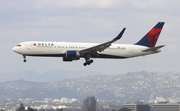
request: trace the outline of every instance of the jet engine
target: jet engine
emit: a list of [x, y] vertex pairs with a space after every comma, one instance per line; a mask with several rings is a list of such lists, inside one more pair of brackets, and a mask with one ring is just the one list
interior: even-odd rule
[[66, 51], [66, 52], [63, 58], [63, 61], [68, 61], [79, 60], [80, 58], [80, 53], [78, 51], [74, 50], [70, 50]]

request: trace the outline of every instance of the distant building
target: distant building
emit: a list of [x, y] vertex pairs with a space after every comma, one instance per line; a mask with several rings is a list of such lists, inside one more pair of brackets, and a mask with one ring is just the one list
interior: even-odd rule
[[156, 100], [155, 98], [154, 103], [164, 103], [165, 104], [169, 102], [163, 97], [156, 97]]
[[82, 111], [96, 111], [96, 101], [95, 97], [86, 97], [88, 98], [83, 101]]
[[173, 104], [167, 103], [169, 104], [153, 104], [152, 109], [153, 107], [153, 111], [180, 111], [180, 104]]
[[132, 110], [133, 111], [150, 111], [150, 107], [149, 104], [123, 104], [123, 108], [127, 108]]

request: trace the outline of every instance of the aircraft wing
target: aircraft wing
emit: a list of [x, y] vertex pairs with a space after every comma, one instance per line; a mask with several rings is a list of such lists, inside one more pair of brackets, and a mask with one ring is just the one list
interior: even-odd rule
[[88, 54], [90, 54], [93, 53], [91, 54], [95, 53], [100, 52], [104, 50], [110, 46], [111, 46], [112, 43], [120, 39], [122, 36], [126, 28], [122, 28], [124, 29], [119, 33], [119, 35], [113, 39], [109, 41], [95, 46], [84, 49], [79, 51], [79, 53], [83, 55]]

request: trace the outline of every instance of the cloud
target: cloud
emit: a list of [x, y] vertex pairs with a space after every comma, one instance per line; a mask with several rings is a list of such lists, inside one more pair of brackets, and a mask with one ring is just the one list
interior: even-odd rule
[[[85, 69], [82, 66], [83, 60], [71, 63], [63, 63], [60, 58], [58, 63], [56, 58], [49, 58], [45, 59], [39, 58], [28, 58], [28, 64], [21, 63], [22, 57], [12, 52], [12, 47], [18, 43], [24, 41], [32, 40], [51, 41], [65, 41], [88, 42], [103, 42], [115, 37], [125, 26], [127, 29], [121, 40], [115, 43], [135, 43], [151, 28], [159, 21], [166, 21], [165, 25], [157, 45], [165, 44], [166, 46], [161, 53], [153, 56], [149, 56], [144, 59], [140, 58], [125, 60], [108, 60], [100, 59], [102, 60], [95, 59], [95, 62], [84, 70], [93, 70], [102, 72], [114, 73], [127, 72], [135, 70], [147, 69], [152, 70], [171, 70], [171, 69], [180, 70], [176, 67], [180, 64], [171, 62], [169, 58], [172, 55], [172, 61], [178, 61], [180, 53], [178, 49], [180, 40], [179, 38], [180, 22], [180, 10], [179, 6], [180, 2], [179, 0], [168, 1], [160, 0], [120, 0], [55, 0], [21, 1], [16, 1], [0, 0], [0, 15], [2, 16], [0, 19], [0, 36], [2, 43], [0, 48], [3, 52], [0, 57], [2, 59], [0, 65], [2, 66], [0, 69], [2, 71], [27, 69], [32, 70], [43, 70], [64, 68], [68, 70], [70, 66], [74, 69]], [[164, 61], [163, 64], [157, 62], [156, 66], [148, 68], [149, 65], [153, 66], [156, 59], [159, 61]], [[164, 67], [158, 68], [163, 65], [167, 59], [169, 66], [165, 68]], [[111, 63], [116, 66], [123, 68], [120, 71], [118, 67], [109, 68]], [[133, 65], [141, 63], [136, 69]], [[6, 61], [11, 61], [10, 65]], [[147, 62], [148, 65], [143, 65]]]
[[163, 9], [164, 7], [164, 3], [166, 3], [162, 0], [154, 1], [156, 0], [145, 0], [147, 1], [139, 0], [131, 0], [132, 2], [132, 4], [135, 8], [140, 9], [156, 9], [154, 10], [159, 9]]
[[35, 6], [37, 8], [48, 8], [52, 7], [67, 8], [107, 8], [112, 7], [113, 0], [56, 0], [52, 1], [48, 0], [39, 0]]

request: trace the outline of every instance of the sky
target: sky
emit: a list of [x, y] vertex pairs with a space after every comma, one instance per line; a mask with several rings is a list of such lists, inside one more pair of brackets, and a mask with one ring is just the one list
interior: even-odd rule
[[[1, 49], [0, 58], [0, 73], [29, 70], [28, 71], [44, 72], [52, 70], [62, 70], [75, 71], [79, 70], [92, 71], [108, 74], [120, 74], [130, 72], [142, 71], [155, 72], [166, 72], [173, 71], [180, 72], [179, 65], [180, 67], [180, 49], [179, 51], [180, 43], [180, 13], [179, 0], [127, 0], [15, 0], [1, 0], [0, 3], [0, 51]], [[56, 41], [79, 42], [90, 42], [101, 43], [110, 40], [118, 35], [121, 30], [125, 27], [127, 28], [122, 38], [115, 43], [124, 44], [134, 44], [146, 34], [157, 22], [165, 22], [165, 24], [158, 41], [156, 45], [167, 45], [162, 50], [162, 52], [157, 54], [134, 58], [121, 60], [105, 59], [94, 59], [94, 63], [89, 66], [84, 67], [83, 64], [85, 60], [83, 58], [80, 60], [66, 63], [62, 61], [62, 58], [27, 57], [27, 62], [23, 64], [23, 60], [22, 56], [13, 52], [12, 48], [20, 42], [29, 41]]]

